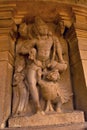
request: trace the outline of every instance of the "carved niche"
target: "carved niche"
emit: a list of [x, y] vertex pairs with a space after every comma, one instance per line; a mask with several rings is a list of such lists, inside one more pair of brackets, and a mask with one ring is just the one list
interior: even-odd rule
[[[70, 100], [72, 100], [72, 93], [70, 81], [69, 68], [68, 52], [67, 48], [67, 44], [63, 37], [64, 30], [64, 26], [62, 22], [60, 25], [59, 21], [56, 23], [50, 23], [52, 24], [47, 23], [40, 17], [35, 17], [34, 21], [32, 24], [24, 22], [19, 25], [18, 32], [19, 34], [16, 46], [15, 67], [13, 79], [13, 96], [12, 115], [15, 116], [30, 114], [38, 113], [44, 115], [45, 113], [54, 112], [54, 111], [59, 113], [64, 111], [63, 107], [62, 106]], [[70, 109], [73, 108], [72, 106]]]

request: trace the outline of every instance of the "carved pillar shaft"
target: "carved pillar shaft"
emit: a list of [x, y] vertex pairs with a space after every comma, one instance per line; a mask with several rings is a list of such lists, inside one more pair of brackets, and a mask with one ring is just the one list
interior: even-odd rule
[[75, 15], [76, 19], [76, 23], [74, 24], [76, 35], [78, 42], [78, 47], [80, 58], [82, 64], [84, 79], [85, 77], [85, 80], [84, 84], [85, 82], [85, 87], [87, 87], [87, 68], [86, 70], [87, 62], [87, 44], [86, 46], [87, 42], [87, 17], [86, 19], [87, 11], [85, 10], [81, 10], [81, 12], [79, 11], [80, 10], [75, 7], [73, 7], [73, 8]]
[[14, 21], [12, 19], [12, 12], [7, 10], [7, 8], [3, 6], [2, 9], [7, 11], [4, 11], [0, 12], [1, 18], [3, 19], [0, 19], [0, 127], [3, 128], [5, 124], [6, 121], [10, 115], [11, 111], [11, 104], [12, 88], [12, 75], [13, 71], [14, 55], [14, 47], [15, 49], [14, 44], [15, 46], [14, 38], [13, 40], [11, 36], [12, 30], [12, 29], [14, 26]]
[[80, 57], [82, 64], [83, 70], [85, 81], [85, 87], [87, 87], [87, 31], [86, 30], [76, 29], [76, 32], [78, 40], [78, 45], [80, 56]]
[[86, 50], [84, 52], [84, 48], [86, 49], [86, 44], [87, 38], [82, 34], [86, 34], [87, 32], [83, 29], [79, 28], [79, 30], [76, 25], [76, 24], [72, 26], [67, 33], [66, 38], [68, 42], [69, 49], [70, 61], [71, 75], [72, 79], [72, 83], [74, 94], [74, 105], [75, 109], [83, 110], [86, 114], [87, 112], [87, 102], [85, 100], [87, 97], [87, 93], [86, 84], [87, 86], [86, 82], [87, 84], [86, 77], [87, 77], [86, 74], [87, 73], [86, 70], [87, 63], [85, 62], [87, 62], [86, 59], [86, 52], [87, 54]]

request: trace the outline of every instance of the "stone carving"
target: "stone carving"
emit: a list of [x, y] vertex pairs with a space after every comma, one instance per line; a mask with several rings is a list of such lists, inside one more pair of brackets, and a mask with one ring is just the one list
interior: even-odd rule
[[[62, 112], [62, 111], [61, 107], [63, 103], [67, 102], [72, 94], [67, 92], [65, 89], [60, 87], [59, 81], [61, 78], [61, 73], [65, 71], [67, 68], [67, 64], [64, 60], [63, 58], [61, 45], [59, 41], [57, 36], [54, 34], [52, 32], [49, 28], [47, 24], [39, 17], [35, 17], [35, 21], [31, 29], [31, 35], [30, 33], [29, 26], [27, 26], [24, 22], [21, 26], [20, 24], [19, 32], [20, 34], [20, 38], [18, 41], [16, 49], [16, 62], [15, 67], [14, 82], [14, 86], [16, 86], [18, 87], [19, 95], [19, 100], [17, 108], [15, 113], [18, 114], [23, 113], [25, 107], [27, 106], [24, 104], [28, 104], [29, 96], [30, 94], [33, 101], [33, 105], [35, 106], [36, 113], [39, 113], [44, 114], [44, 111], [49, 112], [49, 111], [53, 111]], [[38, 95], [41, 95], [46, 102], [46, 108], [45, 108], [42, 110], [40, 102], [40, 96]], [[56, 102], [56, 108], [54, 105]], [[39, 91], [38, 89], [39, 87]]]
[[19, 32], [21, 37], [20, 38], [17, 43], [16, 48], [16, 53], [15, 66], [15, 70], [13, 84], [14, 87], [17, 87], [18, 92], [19, 96], [19, 100], [18, 104], [15, 109], [14, 112], [14, 114], [19, 114], [17, 115], [22, 114], [23, 114], [25, 107], [28, 101], [29, 90], [28, 92], [27, 88], [28, 89], [26, 84], [25, 75], [25, 60], [23, 56], [19, 54], [20, 47], [24, 44], [25, 41], [26, 43], [27, 37], [27, 25], [24, 23], [22, 23], [19, 28]]

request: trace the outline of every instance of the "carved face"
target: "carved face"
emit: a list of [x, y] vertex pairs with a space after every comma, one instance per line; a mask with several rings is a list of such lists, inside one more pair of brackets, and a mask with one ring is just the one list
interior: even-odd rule
[[40, 25], [37, 27], [40, 35], [48, 35], [48, 27], [44, 25]]
[[28, 29], [26, 23], [22, 23], [19, 28], [19, 32], [21, 36], [26, 37], [27, 35]]

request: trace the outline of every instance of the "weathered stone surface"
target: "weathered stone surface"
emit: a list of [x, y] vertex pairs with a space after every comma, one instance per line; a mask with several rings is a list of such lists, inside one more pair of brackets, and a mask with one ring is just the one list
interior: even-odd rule
[[[79, 4], [84, 4], [82, 5], [87, 4], [87, 1], [85, 0], [61, 0], [63, 1], [59, 0], [34, 0], [33, 1], [33, 2], [42, 1], [47, 1], [54, 2], [63, 3], [74, 4], [78, 5]], [[22, 0], [16, 0], [17, 1], [15, 2], [19, 2], [24, 1]], [[4, 0], [4, 2], [8, 2], [7, 1], [9, 2], [11, 0]], [[0, 1], [3, 3], [3, 0]], [[26, 3], [27, 0], [25, 0], [24, 0]], [[32, 0], [29, 0], [28, 1], [32, 2], [30, 1], [32, 1]], [[14, 1], [16, 1], [14, 0], [12, 0]]]
[[11, 53], [7, 51], [3, 51], [1, 52], [0, 53], [0, 62], [7, 61], [8, 62], [12, 65], [14, 65], [14, 58], [11, 54]]
[[83, 71], [82, 63], [80, 60], [79, 62], [72, 66], [71, 69], [72, 83], [74, 95], [74, 100], [75, 98], [74, 102], [75, 108], [81, 110], [83, 110], [85, 113], [85, 115], [87, 115], [86, 112], [87, 104], [86, 105], [86, 100], [83, 100], [87, 98], [87, 90], [85, 85], [86, 83], [85, 84], [85, 79]]
[[[87, 60], [82, 60], [82, 64], [84, 69], [83, 68], [85, 80], [86, 84], [86, 88], [87, 86]], [[85, 53], [85, 55], [86, 55], [86, 54]], [[86, 56], [86, 58], [87, 58], [87, 57]]]
[[6, 51], [10, 52], [12, 56], [14, 56], [15, 46], [14, 42], [11, 38], [9, 34], [9, 37], [6, 33], [6, 35], [0, 35], [0, 52], [2, 52]]
[[[87, 128], [87, 122], [83, 123], [76, 123], [72, 124], [74, 123], [71, 124], [59, 125], [53, 125], [49, 126], [51, 125], [43, 126], [36, 126], [38, 127], [33, 126], [29, 127], [15, 128], [14, 127], [12, 128], [8, 128], [8, 130], [86, 130]], [[7, 129], [3, 129], [1, 130], [5, 130]]]
[[80, 58], [80, 54], [78, 50], [77, 52], [76, 52], [71, 55], [70, 56], [70, 65], [72, 66], [79, 62], [81, 59]]
[[83, 38], [81, 36], [78, 40], [79, 44], [78, 45], [79, 49], [83, 51], [87, 51], [87, 38]]
[[2, 63], [0, 60], [0, 128], [3, 122], [3, 124], [4, 124], [6, 120], [10, 115], [11, 109], [11, 98], [12, 94], [11, 96], [12, 89], [11, 87], [12, 79], [12, 72], [13, 70], [11, 65], [6, 61], [2, 61]]
[[[87, 48], [86, 45], [87, 37], [86, 39], [87, 34], [86, 27], [85, 29], [86, 23], [85, 23], [86, 21], [84, 17], [84, 20], [81, 22], [78, 21], [82, 20], [77, 10], [76, 9], [76, 13], [75, 11], [77, 17], [76, 22], [76, 26], [75, 24], [74, 29], [72, 26], [68, 33], [67, 37], [69, 46], [67, 47], [69, 47], [70, 61], [71, 69], [72, 85], [73, 90], [74, 94], [74, 100], [75, 108], [78, 109], [85, 111], [85, 115], [87, 115], [86, 113], [87, 113], [86, 111], [87, 107], [86, 100], [83, 100], [87, 98], [87, 91], [86, 87], [87, 81], [86, 75], [87, 77], [86, 61], [87, 57], [86, 59]], [[84, 25], [84, 26], [82, 25], [83, 23]]]
[[9, 120], [9, 127], [20, 127], [35, 126], [39, 126], [54, 125], [62, 125], [66, 124], [79, 123], [83, 123], [84, 121], [84, 116], [83, 112], [79, 111], [72, 111], [74, 112], [66, 113], [56, 113], [52, 114], [42, 115], [37, 114], [29, 117], [28, 116], [22, 117], [14, 117], [10, 119]]
[[[14, 56], [14, 49], [15, 51], [14, 42], [13, 35], [12, 31], [13, 32], [12, 28], [13, 24], [12, 15], [11, 15], [12, 13], [9, 8], [9, 14], [8, 11], [7, 10], [3, 10], [6, 11], [8, 12], [6, 14], [6, 12], [0, 11], [0, 13], [0, 14], [2, 18], [1, 22], [0, 23], [0, 128], [4, 128], [6, 125], [6, 121], [9, 117], [11, 113], [11, 106], [12, 90], [12, 76], [13, 72]], [[1, 6], [0, 9], [1, 10], [1, 7], [3, 11], [2, 7]], [[7, 17], [3, 16], [6, 15], [7, 15]], [[4, 22], [3, 20], [4, 18]]]
[[[12, 70], [13, 70], [11, 65], [14, 65], [14, 61], [13, 57], [14, 55], [15, 45], [12, 39], [9, 39], [7, 34], [6, 33], [10, 34], [10, 32], [12, 28], [13, 22], [14, 24], [13, 20], [14, 18], [15, 23], [19, 25], [22, 21], [25, 21], [28, 25], [30, 21], [30, 23], [34, 23], [33, 21], [36, 15], [37, 16], [41, 16], [45, 22], [49, 23], [51, 22], [56, 23], [56, 15], [58, 19], [59, 20], [63, 22], [66, 29], [63, 35], [65, 35], [69, 29], [71, 31], [67, 36], [68, 47], [64, 47], [63, 49], [68, 51], [63, 53], [64, 59], [67, 61], [69, 66], [69, 61], [70, 59], [70, 68], [67, 69], [65, 73], [66, 77], [62, 77], [63, 81], [63, 86], [66, 86], [66, 90], [68, 87], [71, 93], [72, 90], [71, 85], [71, 81], [72, 80], [73, 89], [74, 95], [74, 105], [76, 109], [79, 109], [84, 111], [87, 112], [87, 104], [85, 99], [87, 98], [87, 92], [86, 88], [87, 84], [87, 67], [86, 69], [87, 63], [87, 44], [86, 46], [87, 40], [87, 7], [85, 6], [82, 7], [81, 4], [87, 4], [87, 0], [67, 0], [63, 1], [57, 0], [29, 0], [30, 1], [24, 0], [25, 1], [19, 0], [14, 0], [12, 1], [8, 0], [3, 2], [2, 0], [1, 0], [0, 7], [0, 34], [0, 67], [1, 65], [0, 72], [0, 77], [2, 77], [0, 81], [1, 84], [0, 89], [2, 93], [0, 93], [1, 97], [0, 101], [2, 110], [3, 108], [3, 112], [1, 114], [1, 122], [5, 121], [3, 120], [2, 117], [3, 117], [5, 108], [2, 106], [9, 106], [6, 112], [8, 114], [5, 116], [5, 120], [6, 120], [8, 117], [10, 113], [10, 109], [11, 103], [10, 104], [11, 98], [11, 92], [10, 87], [11, 89], [12, 75]], [[65, 104], [65, 107], [68, 108], [73, 109], [73, 108], [72, 98], [69, 106]], [[14, 8], [16, 7], [17, 12], [14, 13], [14, 16], [13, 13], [13, 8]], [[5, 95], [7, 95], [8, 101], [5, 105], [6, 100]], [[27, 117], [24, 117], [24, 121], [26, 125], [27, 122], [25, 122], [25, 121]], [[5, 69], [4, 70], [2, 76], [2, 70], [1, 68]], [[73, 23], [73, 29], [70, 28]], [[11, 70], [10, 74], [7, 72]], [[70, 71], [71, 73], [71, 78], [70, 80]], [[8, 78], [5, 76], [10, 75]], [[4, 36], [1, 34], [5, 34]], [[69, 53], [66, 53], [68, 52], [69, 49]], [[8, 94], [6, 92], [7, 90]], [[30, 120], [29, 117], [28, 120]], [[68, 4], [65, 3], [70, 3]], [[77, 5], [74, 4], [76, 3]], [[68, 57], [69, 54], [69, 58]]]
[[[62, 34], [61, 29], [60, 21], [56, 24], [60, 26], [60, 29], [56, 30], [55, 28], [59, 28], [53, 23], [46, 23], [41, 17], [37, 16], [34, 18], [34, 22], [30, 27], [30, 22], [27, 26], [26, 22], [20, 24], [19, 29], [19, 31], [18, 29], [20, 35], [16, 46], [15, 70], [14, 75], [14, 79], [13, 86], [18, 88], [19, 96], [19, 103], [18, 103], [14, 114], [20, 115], [25, 112], [24, 111], [26, 102], [26, 97], [30, 103], [30, 101], [29, 97], [31, 96], [32, 103], [35, 103], [34, 107], [36, 112], [47, 111], [62, 111], [62, 106], [64, 103], [68, 103], [72, 98], [72, 93], [70, 81], [70, 76], [69, 67], [67, 72], [67, 65], [66, 61], [69, 62], [68, 55], [68, 49], [67, 44]], [[43, 101], [47, 104], [45, 105], [47, 106], [42, 108], [40, 102], [41, 98], [43, 98]], [[71, 108], [69, 109], [73, 109], [73, 106], [71, 101]], [[58, 38], [55, 34], [59, 33], [59, 37]], [[52, 30], [55, 32], [56, 33], [52, 33]], [[62, 44], [63, 46], [63, 52], [62, 49]], [[13, 104], [13, 109], [14, 107], [14, 102]], [[29, 29], [31, 29], [30, 33]], [[28, 57], [25, 56], [27, 55]], [[67, 84], [66, 82], [67, 79]], [[40, 91], [37, 90], [39, 89]]]

